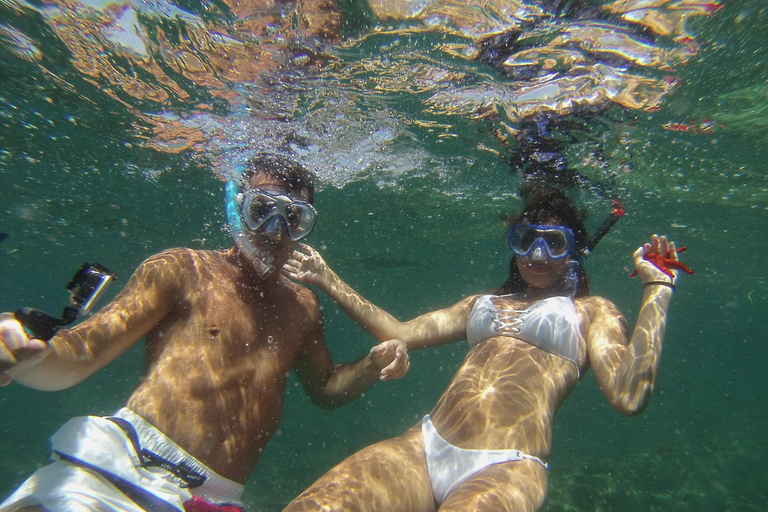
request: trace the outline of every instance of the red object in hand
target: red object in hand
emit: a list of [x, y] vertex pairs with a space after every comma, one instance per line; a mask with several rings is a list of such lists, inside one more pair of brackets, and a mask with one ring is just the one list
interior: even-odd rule
[[244, 509], [235, 505], [215, 505], [197, 496], [193, 496], [192, 498], [184, 503], [184, 508], [185, 512], [244, 512]]
[[[655, 253], [648, 254], [643, 256], [643, 259], [650, 262], [660, 270], [673, 279], [674, 275], [670, 269], [681, 270], [691, 275], [695, 272], [676, 259], [670, 258], [670, 251], [667, 251], [662, 255]], [[676, 253], [680, 253], [685, 251], [688, 247], [683, 247], [676, 250]], [[628, 276], [631, 277], [637, 276], [637, 270], [635, 270]]]

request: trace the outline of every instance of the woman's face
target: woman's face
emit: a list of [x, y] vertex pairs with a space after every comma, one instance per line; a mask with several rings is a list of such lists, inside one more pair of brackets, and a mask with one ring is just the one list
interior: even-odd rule
[[[516, 263], [521, 277], [530, 287], [542, 289], [552, 287], [561, 283], [568, 268], [568, 263], [569, 257], [554, 259], [549, 258], [547, 252], [538, 247], [527, 256], [516, 255]], [[555, 219], [551, 219], [542, 225], [563, 225]]]

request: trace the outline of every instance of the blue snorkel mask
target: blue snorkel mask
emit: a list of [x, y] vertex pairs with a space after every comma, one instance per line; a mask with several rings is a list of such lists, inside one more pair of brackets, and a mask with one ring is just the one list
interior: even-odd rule
[[520, 256], [527, 257], [538, 250], [546, 253], [547, 257], [555, 260], [565, 258], [572, 254], [575, 248], [575, 236], [572, 230], [564, 226], [529, 224], [515, 224], [510, 228], [508, 242], [511, 249]]
[[578, 287], [579, 271], [580, 265], [578, 261], [573, 258], [576, 245], [574, 232], [567, 227], [554, 225], [541, 225], [524, 223], [514, 225], [510, 228], [508, 240], [510, 248], [516, 254], [523, 257], [544, 257], [548, 259], [557, 260], [568, 258], [566, 272], [564, 276], [564, 285], [561, 294], [570, 297], [574, 297]]
[[[297, 242], [310, 234], [314, 228], [318, 214], [310, 203], [290, 196], [282, 192], [264, 189], [258, 187], [243, 191], [243, 187], [234, 178], [226, 184], [226, 212], [231, 234], [239, 250], [251, 263], [261, 278], [267, 278], [274, 270], [274, 255], [259, 249], [249, 239], [247, 234], [257, 232], [264, 236], [271, 236], [278, 232], [288, 236], [291, 242]], [[239, 173], [244, 175], [244, 166], [237, 166]]]
[[580, 269], [586, 260], [597, 245], [625, 213], [625, 208], [619, 199], [613, 199], [613, 210], [589, 239], [584, 247], [576, 249], [575, 233], [569, 228], [562, 226], [519, 224], [512, 226], [509, 232], [509, 245], [515, 254], [526, 257], [536, 254], [540, 256], [545, 254], [547, 258], [556, 259], [568, 258], [562, 293], [566, 296], [574, 297], [578, 289]]

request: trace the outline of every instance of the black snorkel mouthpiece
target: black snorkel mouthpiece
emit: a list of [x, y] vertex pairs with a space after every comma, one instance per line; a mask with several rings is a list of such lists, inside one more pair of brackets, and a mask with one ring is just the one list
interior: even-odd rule
[[587, 246], [578, 253], [578, 257], [582, 262], [587, 259], [597, 245], [625, 213], [625, 208], [622, 204], [619, 199], [614, 199], [612, 212], [597, 229], [590, 238], [587, 244]]
[[61, 327], [73, 323], [80, 315], [88, 313], [99, 298], [111, 283], [118, 277], [105, 267], [97, 263], [92, 264], [84, 263], [66, 287], [71, 292], [70, 303], [64, 308], [60, 319], [42, 311], [32, 308], [23, 308], [15, 312], [14, 316], [21, 324], [37, 338], [47, 342], [52, 338]]

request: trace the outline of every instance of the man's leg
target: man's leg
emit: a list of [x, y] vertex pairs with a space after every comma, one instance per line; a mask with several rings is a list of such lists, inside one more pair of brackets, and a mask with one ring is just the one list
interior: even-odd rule
[[326, 510], [353, 512], [357, 511], [374, 512], [434, 512], [435, 506], [428, 474], [420, 425], [418, 425], [401, 436], [372, 445], [356, 453], [335, 467], [319, 479], [286, 508], [284, 512], [298, 512]]

